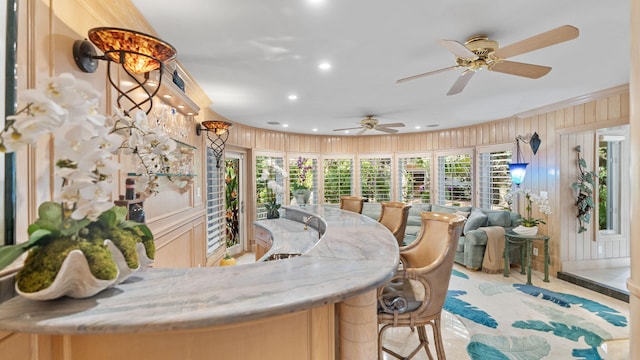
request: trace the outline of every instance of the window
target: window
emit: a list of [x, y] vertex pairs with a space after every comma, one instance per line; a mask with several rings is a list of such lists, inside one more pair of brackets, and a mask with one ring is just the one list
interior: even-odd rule
[[224, 190], [223, 171], [224, 167], [216, 168], [216, 158], [211, 148], [207, 147], [206, 158], [206, 175], [207, 187], [206, 192], [207, 196], [206, 203], [206, 216], [207, 256], [210, 255], [224, 244], [226, 225], [224, 220], [225, 216]]
[[354, 195], [352, 193], [353, 169], [353, 159], [323, 159], [324, 190], [324, 202], [331, 204], [340, 204], [340, 196]]
[[429, 157], [404, 157], [398, 159], [398, 165], [399, 193], [401, 196], [401, 201], [407, 203], [431, 203], [431, 183], [430, 164], [431, 162]]
[[257, 219], [265, 219], [267, 212], [265, 205], [269, 203], [284, 204], [284, 179], [286, 174], [283, 169], [284, 157], [262, 156], [256, 156], [256, 170], [257, 178], [256, 182], [257, 200]]
[[512, 185], [509, 170], [509, 166], [512, 156], [512, 150], [497, 150], [493, 151], [489, 149], [485, 150], [479, 149], [477, 170], [478, 201], [478, 206], [481, 208], [497, 210], [509, 208], [503, 196], [510, 190]]
[[391, 200], [391, 158], [384, 157], [382, 158], [364, 158], [360, 159], [360, 176], [361, 196], [368, 202], [378, 203]]
[[311, 204], [316, 204], [317, 202], [318, 187], [317, 176], [316, 177], [318, 163], [317, 159], [300, 156], [289, 159], [289, 186], [291, 194], [290, 198], [291, 204], [295, 203], [295, 199], [292, 192], [297, 189], [306, 189], [311, 191], [308, 203]]
[[437, 158], [437, 197], [437, 203], [441, 205], [472, 206], [472, 163], [470, 154], [456, 154], [454, 155], [439, 155]]
[[628, 133], [628, 126], [622, 128], [599, 131], [597, 136], [598, 172], [596, 200], [597, 202], [598, 238], [602, 240], [625, 234], [628, 223], [621, 214], [628, 214], [629, 208], [629, 201], [623, 194], [628, 193], [630, 180], [624, 178], [626, 172], [622, 170], [629, 167], [629, 158], [624, 154], [629, 154], [628, 142], [623, 134]]

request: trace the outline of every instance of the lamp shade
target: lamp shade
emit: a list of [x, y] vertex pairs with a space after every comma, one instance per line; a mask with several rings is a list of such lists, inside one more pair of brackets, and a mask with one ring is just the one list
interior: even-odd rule
[[512, 182], [518, 186], [523, 182], [526, 172], [526, 168], [528, 164], [529, 163], [512, 163], [510, 164], [509, 165], [509, 169], [512, 181]]
[[89, 40], [102, 51], [111, 60], [122, 65], [125, 69], [135, 74], [143, 74], [158, 69], [161, 65], [175, 58], [177, 53], [175, 48], [171, 45], [153, 36], [130, 30], [117, 28], [100, 27], [91, 29], [88, 32]]

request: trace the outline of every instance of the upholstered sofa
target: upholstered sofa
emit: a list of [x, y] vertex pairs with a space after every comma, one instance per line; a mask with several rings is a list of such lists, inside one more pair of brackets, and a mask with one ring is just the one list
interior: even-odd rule
[[[481, 269], [488, 237], [482, 227], [491, 226], [500, 226], [508, 230], [518, 225], [520, 221], [520, 215], [506, 210], [491, 210], [466, 206], [445, 206], [434, 204], [414, 204], [410, 210], [405, 231], [404, 245], [408, 244], [414, 241], [420, 230], [421, 222], [420, 212], [427, 211], [453, 213], [458, 212], [467, 218], [462, 234], [458, 241], [455, 258], [455, 262], [461, 264], [470, 269], [477, 270]], [[377, 220], [380, 214], [380, 205], [376, 203], [364, 203], [362, 214]], [[510, 259], [520, 259], [515, 253]], [[518, 249], [511, 249], [512, 252]]]

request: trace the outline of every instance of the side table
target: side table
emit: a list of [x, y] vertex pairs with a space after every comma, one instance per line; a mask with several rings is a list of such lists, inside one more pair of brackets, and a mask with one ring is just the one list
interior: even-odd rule
[[[524, 272], [524, 263], [526, 258], [528, 272], [527, 273], [527, 284], [531, 285], [532, 241], [544, 241], [544, 282], [549, 282], [549, 253], [548, 242], [550, 238], [544, 235], [520, 235], [512, 231], [507, 231], [505, 234], [504, 268], [504, 276], [509, 277], [510, 262], [509, 261], [509, 243], [517, 244], [521, 246], [521, 268]], [[522, 246], [522, 245], [526, 245], [526, 249]]]

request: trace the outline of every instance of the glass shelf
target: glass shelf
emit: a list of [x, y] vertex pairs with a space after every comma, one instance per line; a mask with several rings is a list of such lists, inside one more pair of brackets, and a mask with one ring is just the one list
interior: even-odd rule
[[[197, 176], [197, 174], [185, 173], [187, 174], [177, 173], [157, 173], [153, 175], [155, 175], [161, 177], [193, 177]], [[136, 173], [127, 173], [127, 176], [135, 177], [140, 176], [142, 176], [142, 174]]]

